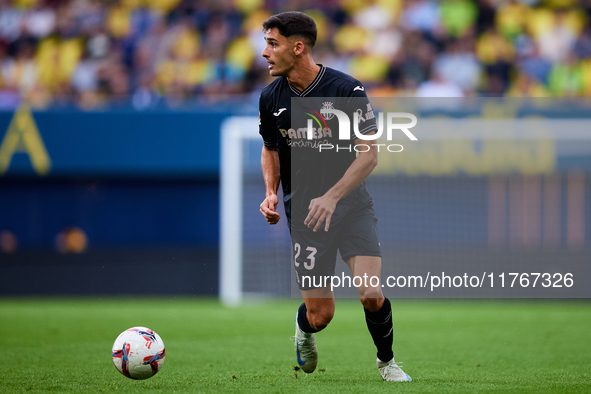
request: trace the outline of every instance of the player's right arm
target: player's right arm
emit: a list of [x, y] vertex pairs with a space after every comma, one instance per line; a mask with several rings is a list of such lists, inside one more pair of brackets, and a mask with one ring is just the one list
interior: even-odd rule
[[265, 200], [260, 205], [260, 211], [268, 222], [270, 224], [276, 224], [280, 218], [279, 212], [276, 212], [278, 201], [277, 191], [280, 183], [280, 170], [278, 153], [276, 147], [271, 147], [263, 146], [261, 156], [261, 165], [265, 186]]
[[277, 146], [277, 128], [273, 118], [270, 112], [265, 104], [270, 100], [262, 96], [266, 93], [262, 93], [259, 102], [259, 132], [263, 138], [264, 144], [261, 155], [261, 165], [265, 187], [265, 199], [260, 205], [260, 211], [269, 224], [276, 224], [280, 219], [280, 215], [276, 211], [278, 203], [277, 191], [280, 183], [280, 164]]

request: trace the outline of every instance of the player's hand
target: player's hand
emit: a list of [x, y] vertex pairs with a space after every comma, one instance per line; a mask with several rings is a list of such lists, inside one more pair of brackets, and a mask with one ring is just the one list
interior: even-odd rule
[[325, 223], [324, 227], [324, 231], [328, 231], [331, 219], [336, 207], [337, 201], [325, 195], [318, 198], [312, 199], [309, 205], [309, 213], [303, 223], [309, 228], [314, 227], [312, 231], [317, 232], [323, 223]]
[[276, 224], [281, 218], [280, 214], [276, 212], [277, 205], [278, 203], [278, 199], [277, 195], [269, 195], [260, 205], [260, 211], [263, 215], [269, 224]]

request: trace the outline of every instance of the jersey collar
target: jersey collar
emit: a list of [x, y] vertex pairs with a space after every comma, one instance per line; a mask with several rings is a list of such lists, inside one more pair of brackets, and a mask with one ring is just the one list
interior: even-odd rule
[[321, 64], [318, 64], [321, 68], [317, 75], [310, 85], [303, 91], [301, 91], [293, 86], [288, 82], [288, 84], [293, 93], [301, 97], [307, 96], [319, 83], [321, 80], [325, 72], [326, 68], [326, 67]]

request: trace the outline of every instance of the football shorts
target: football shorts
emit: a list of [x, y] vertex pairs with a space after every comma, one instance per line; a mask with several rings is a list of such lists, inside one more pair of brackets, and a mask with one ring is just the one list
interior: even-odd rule
[[[377, 229], [377, 221], [371, 200], [369, 202], [354, 208], [333, 227], [332, 222], [328, 232], [324, 231], [324, 225], [316, 232], [306, 227], [296, 228], [292, 226], [291, 230], [292, 250], [292, 259], [296, 273], [298, 284], [301, 290], [314, 289], [313, 283], [321, 283], [320, 277], [331, 276], [335, 274], [337, 250], [345, 262], [352, 256], [381, 256], [380, 246]], [[317, 277], [317, 280], [301, 280], [305, 276], [312, 278]]]

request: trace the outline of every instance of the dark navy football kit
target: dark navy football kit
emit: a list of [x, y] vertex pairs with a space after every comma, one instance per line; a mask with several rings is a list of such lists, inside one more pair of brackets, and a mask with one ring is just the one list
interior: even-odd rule
[[[324, 225], [316, 232], [304, 225], [310, 201], [323, 195], [339, 181], [356, 158], [355, 136], [352, 123], [357, 119], [356, 130], [362, 135], [378, 131], [373, 111], [362, 84], [347, 74], [320, 65], [320, 70], [314, 81], [302, 92], [291, 85], [285, 76], [279, 77], [261, 91], [259, 106], [259, 131], [266, 147], [277, 149], [280, 167], [280, 178], [287, 221], [291, 234], [293, 259], [300, 289], [309, 289], [308, 282], [303, 286], [300, 277], [329, 276], [334, 275], [337, 251], [345, 261], [352, 256], [381, 256], [372, 199], [364, 182], [337, 203], [328, 231], [324, 231]], [[326, 110], [337, 109], [350, 116], [350, 140], [340, 139], [338, 116]], [[373, 141], [362, 141], [369, 144]]]

